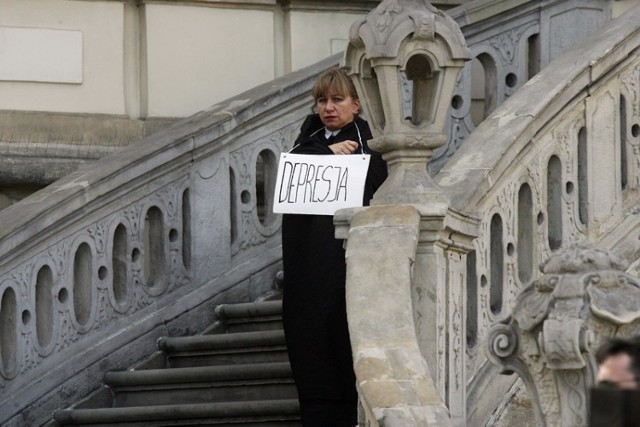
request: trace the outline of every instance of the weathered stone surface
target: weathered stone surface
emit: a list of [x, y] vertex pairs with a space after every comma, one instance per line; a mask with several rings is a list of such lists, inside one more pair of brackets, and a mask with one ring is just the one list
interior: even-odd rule
[[[636, 22], [637, 8], [604, 31], [551, 64], [515, 93], [477, 128], [439, 173], [434, 176], [436, 183], [447, 190], [456, 209], [477, 213], [480, 218], [479, 237], [473, 244], [474, 267], [469, 270], [474, 277], [466, 287], [466, 299], [468, 407], [473, 409], [473, 424], [482, 424], [488, 420], [479, 416], [477, 405], [486, 409], [486, 396], [501, 394], [510, 390], [509, 377], [497, 381], [485, 364], [484, 347], [491, 324], [504, 320], [511, 314], [517, 297], [525, 286], [541, 274], [535, 267], [560, 248], [582, 239], [625, 256], [627, 262], [637, 264], [638, 238], [637, 191], [637, 131], [633, 137], [633, 129], [638, 120], [637, 95], [638, 63], [622, 52], [632, 52], [639, 39]], [[611, 324], [599, 332], [603, 334], [632, 333], [628, 324], [618, 328]], [[608, 72], [591, 73], [593, 61], [601, 63]], [[604, 121], [618, 124], [606, 131], [597, 131]], [[612, 155], [625, 145], [626, 159]], [[566, 330], [567, 337], [573, 339], [576, 328]], [[574, 356], [570, 363], [580, 363], [573, 346]], [[607, 156], [598, 156], [607, 146], [610, 152]], [[627, 179], [624, 185], [621, 178], [625, 167]], [[580, 71], [573, 67], [577, 64], [584, 68]]]
[[[511, 319], [492, 327], [488, 343], [488, 353], [491, 360], [505, 370], [517, 372], [526, 384], [531, 397], [538, 424], [546, 426], [586, 426], [588, 422], [588, 392], [593, 383], [596, 369], [594, 355], [596, 349], [609, 332], [624, 324], [640, 332], [640, 283], [619, 268], [624, 264], [610, 253], [581, 243], [560, 250], [541, 266], [542, 277], [534, 281], [518, 296]], [[622, 309], [614, 307], [605, 302], [622, 302]], [[631, 304], [623, 303], [623, 299], [630, 300]]]
[[431, 378], [429, 369], [418, 347], [413, 318], [411, 295], [411, 269], [418, 241], [420, 218], [418, 211], [410, 206], [381, 206], [359, 210], [354, 214], [346, 248], [347, 270], [347, 308], [357, 382], [361, 400], [370, 425], [394, 426], [399, 425], [449, 425], [447, 411]]
[[[458, 26], [452, 19], [424, 1], [384, 1], [363, 20], [354, 23], [343, 63], [354, 80], [369, 116], [375, 136], [371, 147], [381, 152], [389, 167], [389, 176], [372, 200], [373, 207], [359, 211], [353, 216], [347, 240], [347, 305], [355, 365], [364, 411], [376, 417], [367, 421], [375, 425], [431, 425], [435, 422], [451, 423], [442, 411], [444, 401], [453, 407], [454, 417], [464, 419], [464, 405], [459, 402], [464, 394], [462, 357], [454, 357], [454, 379], [438, 392], [433, 378], [445, 378], [440, 365], [429, 368], [421, 352], [413, 318], [425, 308], [421, 300], [414, 301], [413, 279], [424, 280], [429, 256], [424, 254], [433, 249], [448, 215], [447, 197], [433, 182], [426, 169], [434, 150], [447, 142], [445, 131], [451, 95], [460, 69], [470, 55]], [[374, 319], [368, 311], [354, 312], [360, 306], [351, 294], [375, 295], [381, 292], [395, 303], [393, 308], [381, 300], [369, 298], [368, 304], [376, 309], [378, 315]], [[451, 321], [459, 326], [461, 319], [459, 315], [417, 330], [421, 336], [435, 336], [438, 327]], [[405, 98], [401, 83], [405, 77], [414, 82], [410, 92], [411, 118], [405, 118]], [[428, 292], [435, 294], [445, 293], [446, 282], [435, 280], [422, 284]], [[425, 205], [432, 204], [443, 213], [436, 217], [424, 214], [414, 207], [399, 204]], [[454, 250], [444, 256], [452, 256], [452, 265], [465, 258]], [[378, 360], [370, 361], [370, 353], [381, 347], [385, 350], [376, 354]], [[438, 320], [446, 317], [443, 309], [436, 309]], [[425, 349], [431, 362], [436, 349]], [[398, 217], [395, 221], [388, 221], [389, 214]], [[454, 226], [451, 235], [461, 232]], [[441, 342], [448, 348], [451, 342]], [[344, 221], [338, 213], [338, 222]]]

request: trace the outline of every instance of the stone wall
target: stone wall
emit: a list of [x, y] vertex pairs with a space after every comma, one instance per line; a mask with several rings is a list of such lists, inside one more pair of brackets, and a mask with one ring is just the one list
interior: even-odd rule
[[350, 23], [365, 14], [379, 2], [370, 0], [323, 2], [317, 1], [233, 0], [182, 1], [178, 0], [124, 1], [79, 1], [53, 0], [44, 3], [37, 0], [8, 0], [3, 2], [0, 23], [5, 45], [0, 60], [8, 62], [0, 72], [0, 88], [4, 95], [0, 101], [0, 110], [44, 111], [53, 113], [123, 115], [132, 119], [160, 117], [186, 117], [258, 85], [317, 62], [344, 49]]
[[[7, 13], [0, 14], [0, 28], [30, 32], [53, 31], [53, 38], [63, 38], [54, 47], [74, 58], [80, 56], [80, 63], [66, 72], [82, 74], [80, 81], [66, 81], [64, 77], [57, 77], [48, 62], [37, 67], [43, 71], [39, 81], [25, 81], [17, 64], [13, 77], [0, 78], [0, 88], [6, 95], [0, 101], [0, 149], [5, 155], [0, 158], [0, 194], [4, 200], [0, 206], [11, 204], [72, 171], [77, 167], [153, 133], [183, 117], [286, 73], [312, 64], [345, 48], [351, 24], [377, 5], [376, 1], [322, 2], [307, 0], [285, 2], [269, 1], [164, 1], [126, 2], [50, 1], [46, 6], [29, 0], [5, 2]], [[551, 45], [569, 46], [608, 20], [611, 0], [558, 2], [486, 0], [462, 5], [458, 0], [432, 3], [448, 10], [462, 28], [476, 59], [465, 67], [451, 106], [450, 143], [439, 149], [430, 167], [436, 172], [480, 121], [530, 78], [532, 73], [526, 64], [536, 57], [540, 68], [561, 51]], [[62, 36], [70, 32], [81, 37], [84, 48], [78, 52]], [[582, 29], [582, 34], [564, 30], [567, 21]], [[21, 57], [28, 58], [27, 51], [22, 50]]]

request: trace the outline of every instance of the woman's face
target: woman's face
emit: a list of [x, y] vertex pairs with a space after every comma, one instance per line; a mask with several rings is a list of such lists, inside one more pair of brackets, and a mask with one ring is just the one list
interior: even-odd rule
[[319, 97], [316, 101], [316, 106], [322, 122], [327, 128], [332, 131], [340, 129], [352, 122], [353, 122], [360, 109], [360, 101], [349, 96], [336, 93], [331, 87], [325, 96]]

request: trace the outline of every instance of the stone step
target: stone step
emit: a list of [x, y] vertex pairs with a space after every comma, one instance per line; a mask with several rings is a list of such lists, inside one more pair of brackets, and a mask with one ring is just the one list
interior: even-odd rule
[[169, 337], [161, 338], [158, 342], [158, 348], [164, 355], [167, 367], [219, 366], [225, 365], [266, 362], [287, 362], [288, 358], [283, 330], [264, 330], [266, 331], [243, 332], [224, 334], [215, 334], [180, 337]]
[[155, 426], [228, 425], [236, 427], [250, 426], [254, 427], [287, 426], [300, 426], [299, 407], [296, 399], [193, 404], [129, 407], [125, 408], [79, 409], [69, 409], [54, 412], [54, 419], [59, 425], [92, 426], [115, 426], [122, 427]]
[[105, 373], [103, 386], [72, 408], [58, 411], [54, 415], [57, 425], [102, 426], [178, 426], [203, 425], [216, 426], [225, 425], [237, 427], [301, 426], [296, 388], [291, 374], [281, 320], [281, 301], [223, 305], [216, 309], [217, 322], [204, 335], [162, 338], [158, 342], [158, 351], [127, 371]]
[[113, 407], [161, 405], [170, 405], [192, 403], [251, 401], [263, 399], [267, 396], [271, 399], [295, 399], [297, 395], [289, 364], [282, 362], [209, 367], [177, 368], [135, 371], [110, 372], [105, 374], [104, 382], [114, 393]]
[[218, 332], [223, 331], [228, 333], [233, 332], [244, 332], [266, 330], [282, 329], [282, 301], [279, 300], [232, 304], [224, 304], [216, 307], [215, 312], [216, 318], [218, 319], [211, 332]]

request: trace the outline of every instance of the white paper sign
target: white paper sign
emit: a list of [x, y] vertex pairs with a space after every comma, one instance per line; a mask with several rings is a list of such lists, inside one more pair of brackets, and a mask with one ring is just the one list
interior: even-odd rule
[[282, 153], [279, 162], [275, 190], [273, 212], [278, 213], [293, 213], [304, 214], [333, 215], [338, 209], [362, 206], [365, 180], [370, 159], [370, 155], [363, 154], [343, 155], [309, 155]]

